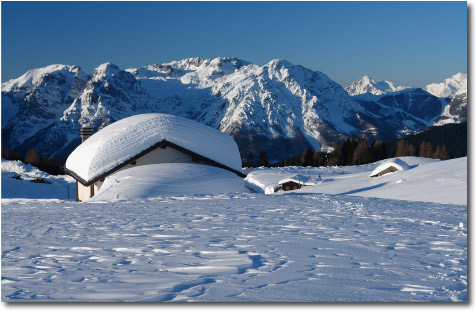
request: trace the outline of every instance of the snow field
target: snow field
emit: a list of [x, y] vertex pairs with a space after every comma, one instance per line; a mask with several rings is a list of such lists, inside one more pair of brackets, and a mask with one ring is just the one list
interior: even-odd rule
[[179, 196], [167, 196], [131, 203], [77, 203], [68, 201], [4, 199], [2, 203], [2, 301], [245, 301], [327, 301], [467, 301], [467, 243], [466, 206], [392, 200], [335, 195], [289, 193], [285, 195], [236, 194]]
[[[299, 190], [268, 195], [245, 192], [242, 179], [226, 171], [194, 164], [164, 164], [152, 174], [143, 174], [141, 167], [122, 171], [110, 177], [108, 191], [95, 202], [78, 203], [60, 198], [62, 183], [75, 188], [70, 177], [49, 175], [17, 161], [2, 161], [2, 301], [186, 301], [221, 302], [332, 302], [467, 301], [467, 158], [445, 161], [404, 157], [409, 169], [375, 178], [368, 177], [370, 172], [382, 163], [347, 167], [256, 169], [249, 175], [268, 188], [283, 178], [300, 174], [318, 183]], [[52, 184], [36, 184], [28, 180], [39, 175]], [[169, 186], [152, 187], [162, 180]], [[10, 178], [15, 174], [20, 175], [21, 180]]]
[[[317, 185], [305, 187], [294, 192], [304, 194], [320, 193], [325, 194], [342, 194], [356, 196], [384, 198], [398, 200], [417, 201], [463, 205], [467, 205], [467, 157], [460, 158], [443, 161], [416, 157], [403, 157], [394, 159], [384, 160], [365, 165], [344, 167], [320, 167], [316, 168], [310, 167], [260, 168], [254, 170], [249, 173], [245, 181], [247, 187], [261, 193], [272, 194], [281, 179], [298, 173], [309, 177]], [[373, 173], [374, 169], [380, 166], [385, 167], [385, 163], [395, 161], [400, 159], [408, 164], [408, 168], [402, 171], [395, 172], [378, 177], [368, 177]], [[284, 192], [276, 192], [277, 196]]]
[[[51, 199], [59, 199], [63, 200], [75, 198], [75, 186], [74, 179], [69, 176], [58, 176], [50, 175], [29, 164], [25, 164], [20, 161], [9, 161], [1, 159], [1, 195], [2, 199], [9, 198]], [[49, 183], [35, 183], [30, 181], [38, 177], [43, 179]]]

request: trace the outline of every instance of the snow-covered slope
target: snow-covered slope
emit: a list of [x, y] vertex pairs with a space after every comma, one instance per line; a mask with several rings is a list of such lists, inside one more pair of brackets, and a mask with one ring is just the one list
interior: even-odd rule
[[[239, 145], [242, 158], [246, 158], [251, 150], [256, 155], [262, 148], [266, 151], [270, 160], [280, 161], [286, 154], [295, 155], [310, 146], [318, 150], [329, 150], [337, 141], [357, 135], [386, 140], [395, 138], [401, 133], [423, 130], [444, 114], [444, 122], [462, 121], [466, 118], [463, 112], [454, 117], [454, 112], [461, 106], [449, 105], [444, 99], [436, 105], [423, 104], [419, 111], [414, 96], [391, 97], [386, 104], [380, 97], [362, 101], [356, 97], [373, 94], [367, 93], [352, 97], [340, 86], [323, 73], [292, 64], [284, 60], [273, 60], [263, 66], [259, 66], [240, 59], [219, 57], [214, 59], [189, 58], [173, 62], [123, 70], [108, 62], [98, 66], [91, 77], [87, 76], [76, 66], [55, 65], [32, 71], [17, 79], [2, 84], [2, 141], [9, 150], [16, 149], [22, 153], [33, 147], [43, 156], [53, 155], [61, 162], [79, 145], [79, 129], [85, 124], [93, 126], [96, 131], [118, 120], [137, 114], [153, 112], [173, 114], [200, 122], [231, 135]], [[379, 83], [367, 78], [355, 87], [361, 91], [366, 88], [377, 94], [400, 90], [387, 95], [391, 96], [412, 89], [403, 89], [388, 82]], [[427, 93], [418, 100], [434, 102], [439, 101]], [[390, 118], [391, 127], [385, 121]], [[383, 105], [384, 109], [374, 109]]]
[[[360, 108], [350, 99], [342, 88], [323, 73], [292, 64], [284, 60], [273, 60], [262, 67], [234, 58], [218, 58], [211, 60], [193, 58], [166, 64], [127, 70], [136, 76], [161, 111], [190, 118], [211, 126], [234, 136], [241, 148], [242, 154], [248, 154], [249, 144], [261, 144], [260, 137], [269, 141], [276, 140], [280, 142], [302, 136], [300, 147], [310, 144], [318, 150], [321, 145], [328, 146], [328, 137], [334, 138], [340, 133], [349, 134], [357, 130], [353, 123]], [[256, 142], [249, 140], [249, 133], [253, 133]]]
[[50, 127], [55, 125], [64, 112], [83, 91], [89, 78], [78, 66], [52, 65], [44, 68], [31, 70], [19, 78], [2, 84], [2, 143], [10, 149], [16, 148], [21, 154], [35, 146], [42, 155], [51, 155], [64, 146], [58, 143], [58, 137], [64, 134], [64, 128], [54, 132]]
[[79, 70], [79, 68], [72, 68], [69, 66], [58, 64], [54, 64], [42, 68], [32, 69], [28, 71], [24, 74], [18, 78], [10, 80], [2, 84], [2, 92], [10, 92], [16, 90], [22, 89], [26, 91], [33, 89], [34, 86], [38, 84], [40, 80], [44, 78], [44, 77], [53, 73], [62, 72], [60, 71], [67, 72], [73, 70]]
[[454, 95], [459, 94], [467, 93], [467, 74], [458, 73], [446, 79], [440, 83], [434, 83], [427, 85], [424, 89], [428, 92], [438, 97], [450, 97]]
[[60, 176], [50, 175], [29, 164], [25, 164], [19, 161], [9, 161], [1, 159], [1, 195], [2, 199], [9, 198], [48, 199], [75, 199], [75, 182], [72, 177], [64, 175]]
[[420, 131], [434, 125], [441, 116], [443, 111], [448, 105], [448, 99], [442, 98], [438, 98], [418, 88], [408, 88], [401, 91], [382, 95], [373, 95], [368, 93], [354, 96], [353, 98], [359, 102], [361, 106], [368, 112], [360, 117], [368, 122], [368, 131], [378, 134], [377, 137], [389, 137], [393, 133], [397, 133], [402, 135], [414, 132]]
[[[401, 123], [405, 125], [404, 131], [415, 130], [415, 125], [420, 128], [435, 125], [441, 125], [451, 123], [458, 123], [467, 120], [467, 74], [459, 73], [439, 83], [433, 83], [426, 86], [423, 90], [434, 96], [440, 98], [442, 108], [438, 109], [439, 104], [433, 105], [433, 108], [428, 108], [428, 99], [421, 103], [425, 107], [421, 109], [419, 114], [415, 114], [411, 111], [403, 109], [404, 114], [396, 124], [401, 129], [391, 129], [402, 132]], [[366, 75], [363, 78], [352, 83], [346, 90], [351, 96], [356, 96], [357, 100], [370, 102], [370, 104], [364, 104], [364, 107], [371, 110], [375, 113], [375, 102], [380, 105], [386, 101], [390, 104], [384, 104], [387, 109], [394, 110], [395, 106], [400, 110], [403, 105], [408, 102], [404, 100], [395, 100], [394, 96], [397, 94], [403, 94], [409, 91], [418, 89], [412, 89], [408, 87], [396, 86], [391, 82], [388, 81], [376, 82]], [[421, 120], [415, 120], [415, 117], [426, 120], [431, 119], [431, 122], [426, 122], [422, 125]], [[393, 111], [386, 116], [399, 115], [399, 111]], [[391, 96], [382, 101], [381, 98], [386, 95]], [[369, 94], [376, 95], [381, 95], [381, 97], [373, 97]], [[377, 125], [376, 128], [383, 128]], [[414, 98], [409, 100], [414, 102]], [[436, 102], [432, 98], [431, 102]], [[413, 106], [420, 106], [419, 102], [418, 104]]]
[[383, 81], [377, 82], [368, 76], [364, 76], [359, 80], [355, 80], [352, 84], [345, 88], [349, 95], [353, 96], [368, 93], [375, 95], [381, 95], [399, 91], [410, 87], [402, 86], [395, 86], [392, 82], [388, 81]]
[[[289, 167], [272, 169], [268, 168], [260, 168], [250, 172], [245, 180], [247, 186], [254, 190], [261, 188], [260, 192], [270, 194], [274, 193], [273, 189], [278, 185], [279, 180], [297, 173], [307, 176], [316, 181], [316, 185], [292, 191], [298, 193], [307, 193], [342, 194], [359, 196], [384, 198], [396, 200], [406, 200], [453, 204], [467, 204], [467, 189], [466, 185], [467, 175], [467, 157], [443, 161], [416, 157], [401, 157], [403, 161], [409, 165], [409, 169], [388, 174], [378, 177], [369, 177], [378, 166], [389, 161], [385, 160], [374, 163], [358, 166], [331, 168], [333, 167], [303, 168]], [[282, 191], [275, 194], [283, 194]]]
[[104, 127], [111, 123], [129, 116], [141, 113], [150, 112], [154, 112], [156, 106], [151, 103], [148, 95], [143, 89], [140, 82], [135, 79], [131, 74], [110, 63], [105, 63], [96, 68], [90, 80], [88, 81], [85, 89], [63, 113], [60, 121], [66, 123], [72, 123], [79, 126], [86, 125], [99, 129]]
[[438, 97], [448, 97], [450, 100], [449, 104], [446, 106], [440, 118], [434, 123], [437, 125], [441, 125], [451, 123], [458, 123], [467, 120], [467, 74], [458, 73], [440, 83], [436, 83], [430, 84], [425, 87], [426, 91]]

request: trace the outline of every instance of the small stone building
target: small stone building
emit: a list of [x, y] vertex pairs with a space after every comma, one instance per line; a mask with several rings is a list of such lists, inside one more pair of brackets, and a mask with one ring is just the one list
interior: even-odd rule
[[305, 186], [308, 186], [315, 185], [315, 182], [312, 182], [310, 176], [306, 176], [299, 174], [293, 176], [282, 179], [278, 182], [279, 187], [276, 191], [280, 190], [287, 191], [300, 189]]
[[402, 160], [398, 158], [393, 158], [395, 159], [390, 159], [386, 161], [381, 164], [375, 169], [374, 169], [370, 175], [370, 177], [378, 177], [387, 174], [399, 171], [403, 171], [409, 169], [409, 165], [405, 162]]
[[292, 190], [301, 189], [302, 187], [303, 186], [299, 183], [294, 181], [290, 181], [283, 183], [280, 185], [280, 189], [284, 191], [288, 191]]
[[105, 178], [119, 171], [137, 166], [164, 163], [193, 163], [210, 165], [230, 171], [241, 177], [246, 177], [241, 168], [241, 158], [235, 141], [228, 135], [212, 128], [191, 120], [167, 114], [143, 114], [126, 118], [111, 124], [91, 136], [92, 129], [84, 127], [81, 131], [83, 143], [71, 153], [66, 162], [66, 172], [76, 179], [76, 195], [77, 201], [85, 201], [92, 197], [101, 187]]

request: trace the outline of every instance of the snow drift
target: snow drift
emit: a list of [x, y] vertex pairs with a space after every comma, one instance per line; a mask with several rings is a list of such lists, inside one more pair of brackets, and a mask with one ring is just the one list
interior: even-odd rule
[[134, 167], [118, 172], [106, 178], [100, 190], [89, 202], [110, 201], [129, 201], [140, 200], [162, 196], [179, 195], [198, 195], [203, 194], [238, 193], [248, 192], [244, 186], [243, 179], [231, 172], [218, 168], [206, 165], [183, 163], [163, 163]]
[[12, 161], [1, 159], [1, 196], [3, 199], [8, 198], [43, 199], [73, 199], [75, 191], [74, 179], [66, 175], [50, 175], [29, 164], [22, 163], [21, 161]]

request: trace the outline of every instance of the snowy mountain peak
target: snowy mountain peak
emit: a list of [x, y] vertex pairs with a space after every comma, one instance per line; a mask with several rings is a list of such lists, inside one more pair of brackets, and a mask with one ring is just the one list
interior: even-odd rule
[[434, 83], [430, 84], [425, 87], [425, 91], [426, 91], [435, 96], [440, 97], [450, 97], [454, 95], [458, 95], [462, 94], [467, 93], [467, 74], [458, 73], [446, 79], [440, 83]]
[[370, 76], [364, 75], [361, 80], [363, 82], [367, 83], [371, 83], [372, 80], [374, 83], [376, 82], [369, 77]]
[[2, 92], [10, 92], [16, 89], [31, 89], [39, 81], [45, 76], [57, 72], [71, 72], [75, 73], [82, 72], [79, 66], [73, 65], [74, 66], [58, 64], [54, 64], [44, 67], [30, 70], [18, 78], [10, 80], [2, 84]]
[[[460, 122], [466, 120], [466, 96], [460, 96], [449, 104], [446, 99], [439, 99], [422, 90], [405, 89], [387, 81], [376, 82], [367, 75], [354, 83], [352, 90], [346, 90], [322, 72], [291, 63], [282, 59], [274, 59], [262, 67], [237, 58], [219, 57], [210, 60], [197, 57], [124, 70], [109, 62], [96, 67], [93, 76], [88, 76], [76, 66], [53, 65], [37, 70], [30, 71], [18, 79], [10, 81], [6, 86], [36, 84], [28, 89], [15, 88], [10, 92], [2, 90], [2, 142], [10, 149], [16, 148], [23, 152], [34, 146], [37, 151], [47, 156], [54, 149], [57, 160], [71, 153], [77, 138], [80, 125], [87, 124], [99, 129], [113, 122], [136, 114], [154, 112], [171, 114], [194, 120], [229, 134], [236, 140], [244, 158], [251, 151], [255, 153], [265, 145], [269, 158], [275, 160], [287, 153], [291, 155], [300, 153], [310, 145], [317, 150], [328, 150], [336, 141], [345, 139], [346, 135], [371, 135], [381, 140], [393, 138], [404, 129], [408, 131], [417, 131], [432, 125], [445, 108], [444, 120], [438, 122]], [[348, 91], [351, 95], [365, 93], [372, 98], [350, 97]], [[451, 78], [456, 81], [465, 80], [465, 75], [459, 74]], [[398, 96], [400, 106], [395, 108], [393, 96]], [[370, 94], [384, 94], [375, 97]], [[393, 92], [386, 97], [385, 92]], [[402, 89], [406, 92], [394, 92]]]
[[383, 81], [377, 82], [368, 76], [366, 75], [359, 80], [355, 81], [349, 86], [344, 89], [352, 96], [368, 93], [375, 95], [381, 95], [395, 92], [403, 90], [409, 88], [405, 86], [395, 86], [393, 82], [387, 81]]
[[93, 77], [93, 81], [96, 82], [103, 79], [107, 76], [116, 74], [120, 71], [121, 71], [119, 67], [116, 65], [109, 62], [102, 64], [96, 68], [94, 70]]
[[219, 57], [212, 59], [205, 59], [198, 57], [193, 58], [188, 58], [177, 61], [173, 61], [168, 63], [158, 64], [137, 68], [131, 68], [125, 70], [140, 78], [164, 77], [164, 75], [177, 77], [186, 75], [187, 74], [191, 74], [196, 76], [205, 77], [213, 79], [232, 74], [243, 67], [252, 64], [248, 62], [234, 57], [230, 58], [226, 57]]
[[273, 59], [264, 66], [273, 67], [291, 67], [294, 65], [289, 62], [283, 59]]

